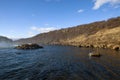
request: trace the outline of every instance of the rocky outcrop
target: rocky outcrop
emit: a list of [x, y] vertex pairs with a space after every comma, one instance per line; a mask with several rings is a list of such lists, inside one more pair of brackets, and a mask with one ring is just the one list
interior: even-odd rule
[[[115, 44], [117, 45], [113, 44], [114, 45], [108, 44], [109, 45], [105, 44], [104, 45], [102, 44], [103, 45], [99, 44], [93, 45], [95, 44], [91, 45], [80, 45], [76, 47], [83, 47], [90, 48], [88, 47], [93, 48], [102, 48], [107, 49], [105, 48], [112, 49], [118, 51], [120, 50], [120, 45]], [[74, 44], [74, 46], [75, 46], [75, 45]]]
[[116, 50], [120, 50], [120, 45], [114, 45], [112, 49]]
[[101, 54], [99, 53], [92, 53], [94, 52], [87, 54], [91, 57], [101, 57]]
[[19, 46], [14, 47], [17, 49], [30, 50], [28, 49], [32, 50], [30, 49], [37, 49], [42, 48], [44, 47], [37, 45], [39, 44], [23, 44]]

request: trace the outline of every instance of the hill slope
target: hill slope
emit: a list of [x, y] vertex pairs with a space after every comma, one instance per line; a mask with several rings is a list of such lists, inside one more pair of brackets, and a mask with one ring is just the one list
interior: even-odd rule
[[54, 44], [69, 45], [80, 46], [84, 46], [89, 47], [87, 46], [98, 47], [102, 47], [106, 48], [111, 47], [112, 44], [112, 48], [117, 45], [118, 46], [120, 47], [120, 17], [116, 17], [118, 18], [112, 18], [106, 21], [100, 21], [88, 24], [80, 25], [69, 28], [58, 30], [53, 31], [46, 33], [39, 34], [31, 38], [23, 39], [16, 41], [16, 42], [20, 44], [23, 43], [35, 43], [50, 44]]
[[0, 42], [12, 42], [12, 40], [6, 37], [2, 36], [0, 36]]
[[0, 36], [0, 48], [3, 48], [12, 46], [13, 42], [12, 40], [6, 37], [2, 36]]

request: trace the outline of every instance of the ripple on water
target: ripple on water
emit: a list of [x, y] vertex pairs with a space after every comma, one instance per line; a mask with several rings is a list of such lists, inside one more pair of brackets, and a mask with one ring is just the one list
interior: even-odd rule
[[120, 59], [120, 52], [116, 52], [111, 50], [107, 50], [101, 49], [99, 51], [102, 55], [102, 57], [98, 58], [89, 58], [88, 53], [94, 49], [82, 48], [80, 48], [64, 46], [47, 46], [43, 49], [33, 50], [25, 50], [8, 49], [0, 50], [0, 80], [120, 80], [120, 63], [119, 65]]

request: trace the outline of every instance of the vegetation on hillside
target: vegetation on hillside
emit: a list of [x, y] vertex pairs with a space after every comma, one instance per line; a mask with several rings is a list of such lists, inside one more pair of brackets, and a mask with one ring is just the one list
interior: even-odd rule
[[88, 46], [97, 47], [102, 47], [106, 48], [111, 47], [112, 44], [112, 48], [116, 45], [120, 47], [120, 17], [116, 17], [118, 18], [112, 18], [105, 21], [101, 21], [95, 22], [88, 24], [80, 25], [69, 28], [58, 30], [53, 31], [46, 33], [39, 34], [31, 38], [23, 39], [16, 41], [18, 43], [36, 43], [49, 44], [53, 44], [68, 45], [81, 46], [90, 47]]

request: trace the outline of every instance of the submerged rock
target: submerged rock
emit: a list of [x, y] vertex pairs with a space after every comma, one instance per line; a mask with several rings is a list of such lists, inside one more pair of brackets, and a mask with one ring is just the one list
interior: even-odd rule
[[17, 49], [22, 49], [26, 50], [31, 49], [37, 49], [42, 48], [44, 47], [37, 45], [39, 44], [24, 44], [14, 47]]
[[102, 55], [99, 53], [95, 53], [91, 52], [93, 53], [89, 53], [89, 56], [92, 57], [100, 57]]

